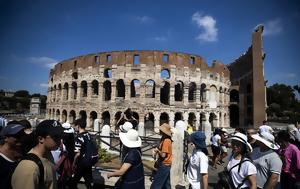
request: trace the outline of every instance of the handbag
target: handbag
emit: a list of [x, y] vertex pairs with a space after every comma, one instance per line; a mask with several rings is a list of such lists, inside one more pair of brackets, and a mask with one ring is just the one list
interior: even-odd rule
[[228, 171], [225, 167], [225, 170], [219, 173], [218, 172], [219, 182], [217, 182], [225, 188], [225, 189], [238, 189], [243, 185], [247, 178], [246, 176], [241, 183], [237, 186], [237, 188], [235, 186], [232, 180], [230, 172], [231, 172], [231, 170], [237, 166], [240, 166], [243, 162], [250, 161], [249, 159], [246, 159], [244, 160], [239, 163], [235, 165], [230, 169]]

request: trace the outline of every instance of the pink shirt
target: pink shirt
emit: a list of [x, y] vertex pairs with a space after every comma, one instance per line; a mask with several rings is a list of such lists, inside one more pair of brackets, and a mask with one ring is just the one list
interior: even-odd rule
[[298, 148], [294, 145], [293, 144], [289, 144], [285, 149], [284, 148], [281, 154], [284, 156], [284, 161], [283, 165], [282, 170], [283, 171], [289, 174], [298, 181], [300, 181], [300, 152]]

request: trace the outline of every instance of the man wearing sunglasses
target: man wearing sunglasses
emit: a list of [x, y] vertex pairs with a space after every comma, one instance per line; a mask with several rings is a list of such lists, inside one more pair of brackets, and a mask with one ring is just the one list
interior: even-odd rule
[[10, 123], [5, 127], [2, 130], [0, 134], [0, 169], [0, 186], [7, 189], [11, 189], [11, 177], [22, 155], [22, 142], [25, 135], [24, 128], [22, 125], [16, 122], [17, 123]]
[[26, 188], [37, 189], [52, 189], [57, 188], [56, 180], [53, 165], [49, 159], [49, 156], [51, 156], [51, 150], [56, 150], [60, 145], [63, 129], [60, 123], [54, 120], [43, 120], [36, 128], [35, 133], [36, 145], [30, 150], [29, 154], [33, 154], [38, 157], [41, 163], [42, 163], [43, 171], [42, 173], [39, 165], [34, 161], [23, 159], [18, 165], [13, 174], [11, 182], [13, 189], [22, 189]]

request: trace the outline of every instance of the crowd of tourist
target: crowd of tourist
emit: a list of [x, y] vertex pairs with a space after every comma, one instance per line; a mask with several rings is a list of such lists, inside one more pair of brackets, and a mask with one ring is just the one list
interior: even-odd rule
[[[282, 189], [300, 189], [300, 132], [298, 127], [290, 125], [287, 129], [276, 132], [265, 123], [257, 129], [244, 130], [238, 127], [232, 134], [225, 129], [216, 129], [212, 136], [206, 136], [203, 131], [188, 131], [188, 140], [194, 148], [190, 153], [187, 169], [187, 179], [191, 189], [208, 189], [209, 166], [213, 170], [222, 164], [226, 169], [220, 173], [217, 187], [224, 188], [238, 188], [242, 189], [249, 188], [270, 189], [280, 185]], [[22, 189], [27, 188], [38, 189], [75, 188], [83, 176], [87, 188], [93, 188], [92, 163], [94, 156], [89, 159], [91, 150], [88, 144], [92, 144], [92, 137], [86, 130], [86, 121], [79, 119], [74, 122], [73, 126], [67, 122], [62, 124], [55, 120], [45, 120], [41, 122], [33, 130], [28, 120], [10, 121], [0, 132], [0, 186], [6, 189]], [[141, 146], [142, 142], [135, 125], [131, 121], [130, 115], [123, 114], [124, 120], [119, 120], [119, 134], [121, 150], [121, 163], [120, 168], [107, 174], [107, 179], [119, 177], [113, 188], [130, 189], [145, 189], [145, 180]], [[161, 138], [158, 146], [153, 151], [152, 155], [155, 160], [151, 189], [171, 189], [171, 183], [170, 172], [173, 161], [172, 144], [172, 129], [169, 124], [165, 123], [159, 127]], [[210, 137], [212, 156], [211, 158], [206, 142], [206, 137]], [[226, 149], [231, 147], [231, 153]]]

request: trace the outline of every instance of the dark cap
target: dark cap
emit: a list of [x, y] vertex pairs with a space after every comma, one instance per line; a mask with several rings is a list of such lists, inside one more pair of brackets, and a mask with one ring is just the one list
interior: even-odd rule
[[64, 130], [62, 126], [58, 121], [54, 120], [45, 120], [41, 122], [40, 122], [36, 128], [35, 132], [36, 134], [36, 136], [44, 136], [42, 137], [49, 135], [53, 136], [58, 135], [62, 135], [62, 134]]
[[21, 124], [9, 124], [1, 130], [1, 132], [0, 136], [4, 136], [15, 135], [19, 132], [24, 129], [24, 125], [23, 127]]
[[195, 131], [197, 132], [193, 132], [190, 136], [190, 138], [193, 143], [196, 147], [197, 148], [206, 148], [206, 144], [205, 141], [206, 137], [204, 132], [202, 131]]

